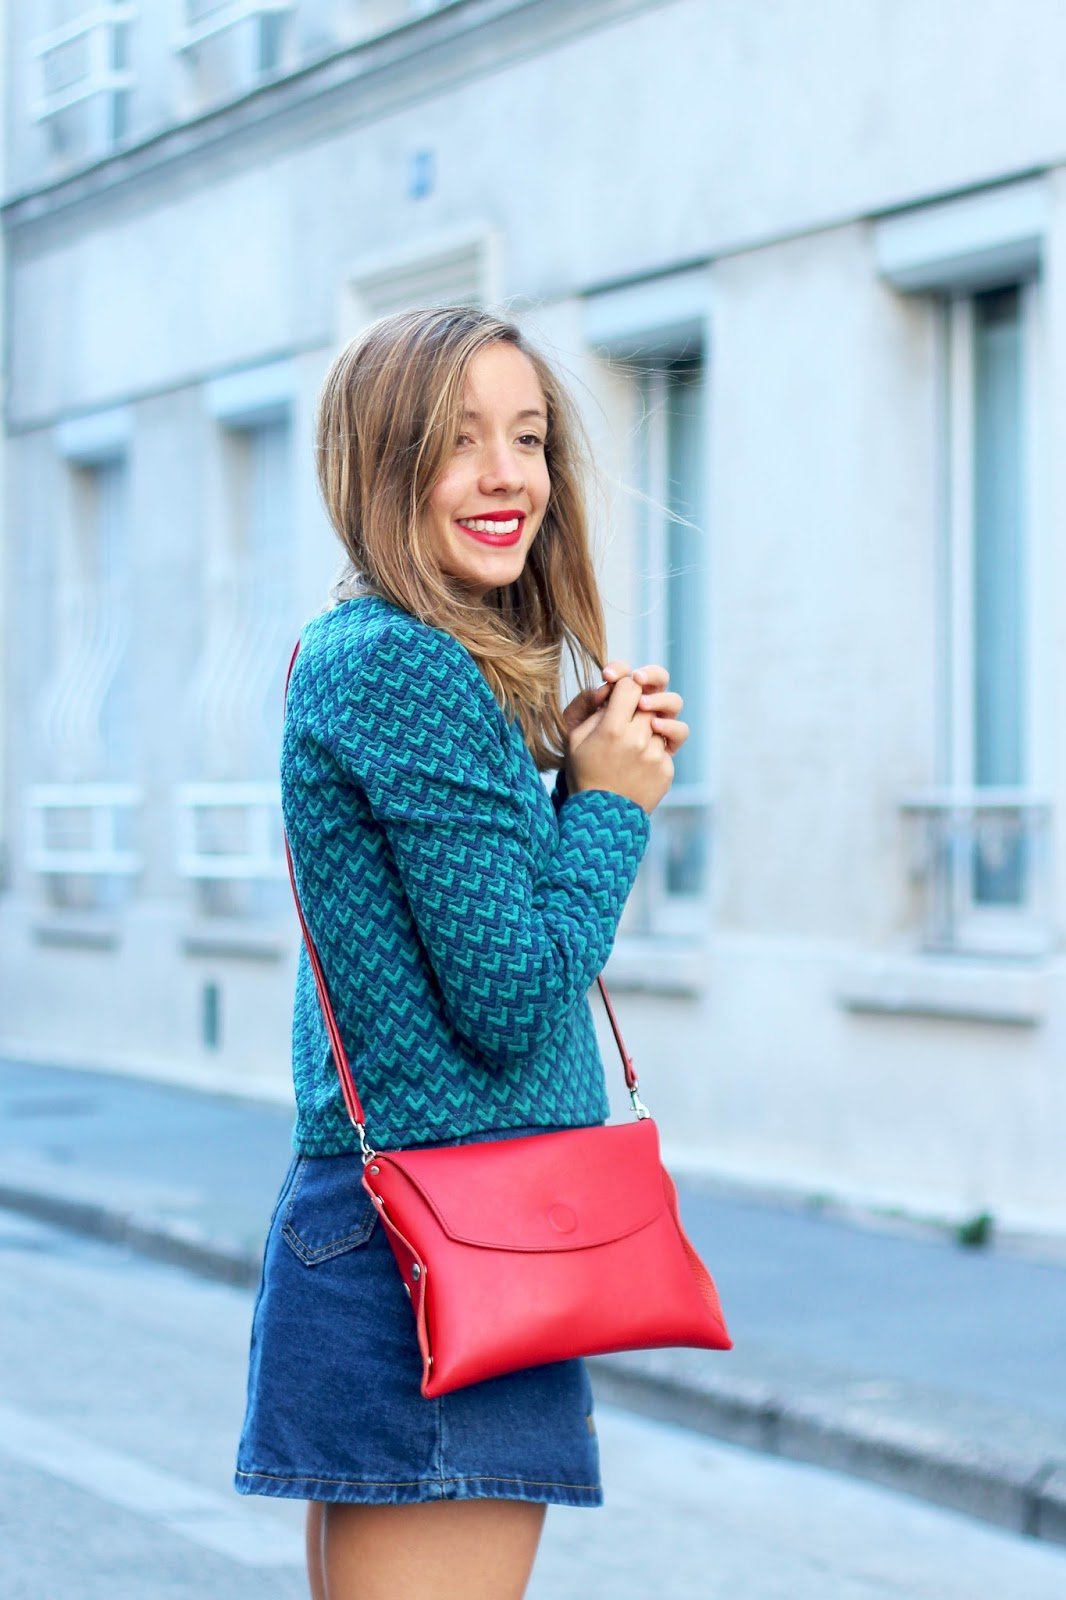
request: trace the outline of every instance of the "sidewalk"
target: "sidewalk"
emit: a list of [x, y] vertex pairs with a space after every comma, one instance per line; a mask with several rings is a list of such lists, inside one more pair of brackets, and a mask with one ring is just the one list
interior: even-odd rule
[[[601, 1397], [758, 1449], [832, 1467], [959, 1509], [1023, 1533], [1066, 1544], [1066, 1263], [1028, 1258], [999, 1249], [965, 1250], [945, 1240], [885, 1230], [689, 1185], [681, 1185], [682, 1215], [717, 1281], [736, 1346], [729, 1354], [663, 1351], [597, 1359], [592, 1366]], [[0, 1062], [0, 1205], [111, 1240], [234, 1284], [254, 1285], [272, 1203], [290, 1159], [291, 1110], [132, 1078]]]

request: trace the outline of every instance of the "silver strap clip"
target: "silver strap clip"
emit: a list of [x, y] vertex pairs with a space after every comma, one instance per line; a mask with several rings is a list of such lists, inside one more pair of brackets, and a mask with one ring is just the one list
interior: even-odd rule
[[651, 1117], [651, 1112], [643, 1103], [639, 1097], [638, 1086], [635, 1084], [629, 1092], [633, 1110], [638, 1120], [646, 1119]]

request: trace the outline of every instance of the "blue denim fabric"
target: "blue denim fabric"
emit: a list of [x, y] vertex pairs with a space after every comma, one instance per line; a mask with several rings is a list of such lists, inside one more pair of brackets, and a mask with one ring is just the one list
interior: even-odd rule
[[[525, 1369], [428, 1401], [420, 1394], [421, 1364], [412, 1312], [388, 1240], [362, 1184], [358, 1154], [317, 1157], [296, 1154], [283, 1181], [272, 1215], [251, 1329], [247, 1409], [238, 1451], [234, 1484], [239, 1493], [374, 1504], [491, 1497], [577, 1506], [603, 1503], [591, 1391], [582, 1360]], [[547, 1129], [522, 1129], [479, 1136], [498, 1139]]]

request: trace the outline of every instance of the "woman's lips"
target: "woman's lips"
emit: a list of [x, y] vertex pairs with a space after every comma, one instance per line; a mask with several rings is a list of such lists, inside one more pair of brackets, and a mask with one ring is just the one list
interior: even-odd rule
[[456, 520], [457, 526], [470, 537], [482, 543], [498, 547], [506, 547], [516, 545], [521, 538], [526, 514], [517, 510]]

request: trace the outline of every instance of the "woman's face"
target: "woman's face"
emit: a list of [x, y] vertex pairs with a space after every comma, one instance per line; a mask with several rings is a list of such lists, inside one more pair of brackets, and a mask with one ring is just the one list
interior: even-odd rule
[[493, 589], [517, 580], [547, 508], [550, 484], [545, 454], [546, 400], [531, 361], [513, 345], [498, 341], [479, 352], [470, 362], [464, 394], [464, 416], [454, 453], [429, 495], [427, 513], [430, 541], [442, 571], [461, 580], [480, 600]]

